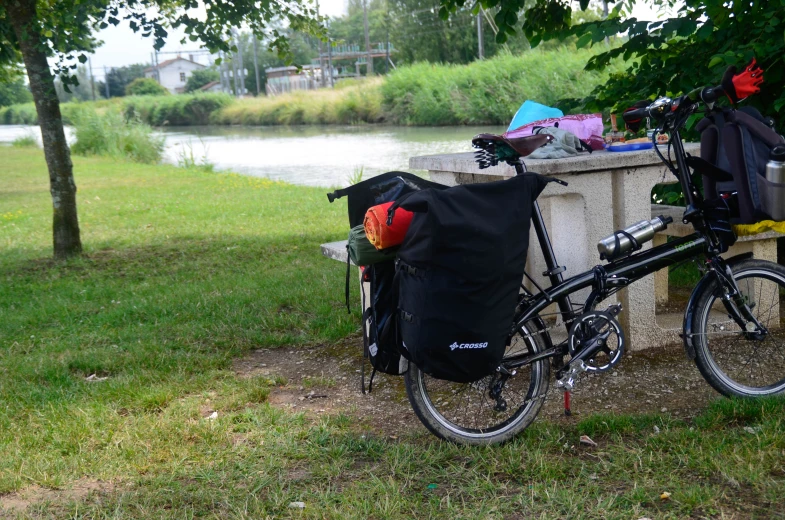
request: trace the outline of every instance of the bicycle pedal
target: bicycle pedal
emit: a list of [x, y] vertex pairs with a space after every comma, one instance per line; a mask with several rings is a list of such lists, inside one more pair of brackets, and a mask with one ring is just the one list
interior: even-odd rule
[[556, 381], [556, 387], [566, 391], [573, 391], [579, 375], [587, 370], [585, 363], [579, 359], [577, 364], [570, 363], [566, 372], [563, 376]]

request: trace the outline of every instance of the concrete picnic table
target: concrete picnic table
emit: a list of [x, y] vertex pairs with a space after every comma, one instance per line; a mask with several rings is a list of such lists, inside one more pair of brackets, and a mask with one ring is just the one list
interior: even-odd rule
[[[652, 206], [651, 192], [656, 184], [678, 182], [653, 150], [629, 152], [614, 152], [600, 151], [562, 159], [524, 160], [528, 170], [567, 181], [570, 185], [549, 184], [538, 199], [559, 264], [566, 266], [565, 278], [581, 273], [600, 263], [596, 245], [600, 239], [631, 224], [659, 214]], [[639, 350], [677, 340], [681, 327], [681, 314], [656, 316], [656, 302], [667, 300], [667, 269], [665, 274], [657, 277], [659, 292], [666, 291], [665, 296], [655, 294], [655, 276], [643, 278], [615, 295], [625, 308], [619, 319], [625, 329], [629, 350]], [[429, 171], [431, 180], [447, 185], [454, 185], [494, 181], [516, 175], [513, 167], [503, 163], [480, 171], [472, 152], [412, 157], [409, 162], [410, 168]], [[767, 233], [739, 241], [727, 255], [753, 250], [757, 258], [776, 261], [776, 233]], [[550, 285], [542, 274], [546, 268], [535, 234], [531, 233], [527, 271], [543, 287]], [[700, 144], [686, 144], [685, 150], [694, 155], [699, 155]], [[679, 234], [687, 234], [692, 230], [682, 225], [673, 228]], [[573, 300], [580, 301], [588, 294], [588, 290]], [[662, 236], [655, 241], [662, 244], [666, 238]], [[652, 242], [648, 242], [643, 249], [652, 248]], [[679, 215], [674, 224], [681, 224]], [[679, 209], [670, 208], [670, 214]], [[665, 234], [675, 234], [668, 229]]]

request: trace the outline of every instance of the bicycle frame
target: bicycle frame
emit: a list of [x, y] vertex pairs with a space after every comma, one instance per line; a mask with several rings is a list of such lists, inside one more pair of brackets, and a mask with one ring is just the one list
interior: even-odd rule
[[[719, 258], [720, 246], [718, 239], [706, 226], [702, 211], [695, 210], [696, 204], [701, 205], [700, 195], [693, 186], [688, 175], [680, 174], [679, 179], [687, 201], [685, 216], [696, 229], [695, 233], [647, 250], [623, 257], [567, 279], [562, 278], [563, 268], [558, 265], [553, 248], [538, 204], [535, 200], [532, 222], [547, 268], [544, 274], [548, 276], [551, 286], [541, 290], [538, 294], [527, 297], [524, 301], [525, 305], [521, 315], [516, 320], [511, 333], [522, 329], [523, 324], [538, 317], [539, 313], [552, 304], [557, 303], [569, 334], [569, 323], [578, 316], [569, 297], [572, 293], [591, 287], [591, 292], [581, 309], [588, 310], [613, 293], [654, 272], [702, 254], [711, 259]], [[557, 345], [535, 355], [527, 355], [505, 361], [505, 368], [513, 369], [543, 358], [564, 354], [564, 350]], [[677, 129], [671, 133], [679, 172], [689, 172], [680, 135]], [[514, 165], [518, 174], [525, 172], [525, 166], [520, 162]]]

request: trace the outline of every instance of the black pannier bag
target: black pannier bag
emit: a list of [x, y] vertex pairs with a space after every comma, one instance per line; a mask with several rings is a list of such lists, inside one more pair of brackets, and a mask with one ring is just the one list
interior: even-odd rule
[[750, 224], [765, 220], [785, 221], [785, 208], [773, 202], [782, 199], [777, 192], [785, 192], [785, 186], [769, 182], [765, 176], [766, 164], [774, 147], [785, 144], [785, 140], [773, 130], [773, 124], [752, 107], [746, 107], [736, 110], [728, 109], [716, 110], [698, 123], [697, 129], [701, 134], [701, 158], [733, 176], [733, 180], [719, 181], [716, 176], [703, 175], [705, 199], [714, 199], [737, 191], [738, 195], [732, 206], [731, 222], [735, 224]]
[[[363, 309], [362, 322], [364, 350], [364, 357], [368, 359], [373, 369], [369, 384], [369, 391], [372, 387], [373, 375], [376, 370], [397, 376], [406, 372], [409, 362], [401, 356], [397, 325], [397, 292], [394, 284], [395, 268], [395, 256], [391, 255], [389, 260], [375, 263], [369, 266], [364, 266], [363, 280], [369, 283], [368, 295], [363, 291]], [[423, 179], [410, 173], [393, 171], [383, 174], [328, 194], [328, 200], [332, 203], [335, 199], [347, 196], [350, 227], [355, 228], [362, 225], [365, 214], [370, 207], [393, 201], [413, 192], [425, 189], [445, 189], [446, 186]], [[349, 308], [351, 269], [347, 258], [346, 287], [345, 293], [347, 308]], [[365, 367], [363, 363], [362, 389], [365, 393]]]
[[328, 200], [332, 202], [337, 199], [348, 195], [348, 209], [350, 229], [362, 224], [367, 211], [370, 207], [388, 202], [394, 201], [411, 192], [431, 188], [443, 190], [446, 186], [426, 180], [413, 174], [405, 172], [392, 171], [373, 177], [339, 190], [327, 194]]
[[424, 190], [411, 195], [393, 205], [391, 212], [398, 206], [416, 213], [398, 254], [396, 281], [398, 288], [399, 328], [403, 355], [432, 377], [458, 382], [475, 381], [494, 372], [503, 357], [525, 268], [533, 203], [548, 181], [537, 174], [524, 174], [505, 181], [457, 186], [444, 191]]

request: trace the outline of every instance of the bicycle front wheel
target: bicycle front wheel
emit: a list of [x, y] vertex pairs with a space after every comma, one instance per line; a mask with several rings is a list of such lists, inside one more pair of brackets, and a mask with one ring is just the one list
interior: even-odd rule
[[763, 337], [753, 337], [729, 317], [721, 299], [724, 291], [719, 282], [714, 282], [698, 300], [696, 311], [697, 325], [695, 331], [696, 365], [709, 384], [725, 396], [755, 397], [785, 393], [785, 268], [772, 262], [757, 260], [745, 260], [733, 266], [734, 278], [752, 314], [768, 331]]
[[[539, 412], [548, 390], [550, 370], [549, 359], [544, 359], [518, 369], [514, 376], [509, 377], [501, 388], [501, 400], [491, 397], [491, 390], [498, 379], [497, 373], [472, 383], [456, 383], [430, 377], [411, 363], [405, 377], [405, 382], [408, 398], [417, 416], [430, 432], [440, 438], [461, 444], [484, 445], [507, 441], [531, 424]], [[516, 333], [505, 352], [505, 358], [516, 355], [537, 353], [543, 350], [542, 332], [533, 327], [523, 326], [524, 334]]]

